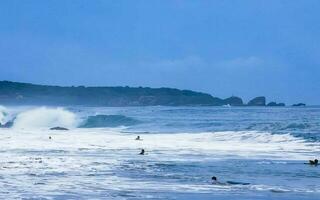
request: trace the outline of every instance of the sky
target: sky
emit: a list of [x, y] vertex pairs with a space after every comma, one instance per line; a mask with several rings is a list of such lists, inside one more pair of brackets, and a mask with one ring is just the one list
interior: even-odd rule
[[320, 105], [320, 0], [192, 0], [129, 0], [125, 1], [119, 0], [27, 0], [23, 1], [9, 0], [0, 0], [0, 80], [67, 86], [75, 85], [96, 86], [127, 86], [170, 87], [204, 92], [223, 98], [233, 95], [242, 97], [246, 101], [257, 96], [266, 96], [268, 101], [285, 102], [289, 104], [303, 102], [314, 105]]

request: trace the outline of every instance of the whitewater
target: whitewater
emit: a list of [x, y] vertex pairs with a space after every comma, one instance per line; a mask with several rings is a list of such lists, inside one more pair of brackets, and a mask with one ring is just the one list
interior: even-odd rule
[[[201, 107], [120, 107], [116, 108], [104, 107], [56, 107], [0, 106], [0, 157], [0, 199], [214, 199], [318, 199], [320, 194], [320, 167], [305, 165], [308, 160], [320, 157], [320, 107], [293, 108]], [[230, 181], [250, 183], [249, 185], [211, 185], [211, 176], [215, 176], [223, 182]], [[54, 127], [63, 127], [69, 130], [49, 130]], [[141, 149], [145, 149], [147, 155], [138, 155]], [[134, 140], [139, 135], [143, 140]]]

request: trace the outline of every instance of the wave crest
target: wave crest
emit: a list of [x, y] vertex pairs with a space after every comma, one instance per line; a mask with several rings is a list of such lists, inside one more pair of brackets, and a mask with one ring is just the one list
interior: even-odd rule
[[39, 107], [41, 108], [37, 108], [22, 112], [17, 115], [14, 121], [14, 123], [13, 127], [16, 128], [35, 128], [54, 127], [59, 126], [63, 127], [72, 128], [77, 127], [77, 126], [79, 122], [76, 115], [73, 113], [62, 108], [55, 108]]
[[81, 128], [90, 128], [109, 127], [128, 126], [134, 125], [139, 123], [139, 121], [130, 117], [125, 116], [121, 115], [96, 115], [94, 116], [89, 116], [80, 127]]

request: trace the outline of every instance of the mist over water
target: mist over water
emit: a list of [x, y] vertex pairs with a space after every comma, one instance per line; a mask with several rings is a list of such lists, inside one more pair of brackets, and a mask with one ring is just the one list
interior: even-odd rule
[[[2, 158], [0, 176], [0, 197], [5, 198], [7, 193], [19, 198], [76, 199], [191, 199], [223, 199], [227, 198], [246, 199], [316, 199], [320, 194], [320, 168], [304, 165], [304, 162], [318, 157], [320, 153], [320, 107], [292, 108], [258, 108], [186, 107], [120, 107], [116, 108], [86, 107], [0, 107], [2, 124], [11, 120], [12, 127], [0, 129], [0, 154]], [[250, 185], [210, 185], [210, 176], [217, 176], [220, 181], [234, 181], [250, 183]], [[48, 130], [53, 127], [68, 127], [68, 131]], [[143, 147], [147, 153], [143, 156], [137, 155]], [[134, 140], [137, 135], [141, 137], [141, 141]]]

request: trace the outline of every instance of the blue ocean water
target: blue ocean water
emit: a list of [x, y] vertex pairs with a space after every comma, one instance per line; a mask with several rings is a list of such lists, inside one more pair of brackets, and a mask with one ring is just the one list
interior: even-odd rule
[[[0, 199], [7, 199], [319, 199], [320, 191], [320, 166], [312, 166], [304, 164], [310, 159], [320, 158], [320, 107], [305, 107], [301, 108], [285, 107], [278, 108], [260, 107], [160, 107], [67, 107], [63, 108], [43, 107], [0, 107], [0, 124], [12, 122], [12, 126], [0, 129]], [[66, 127], [68, 131], [48, 130], [55, 126]], [[221, 184], [212, 184], [211, 176], [216, 176]], [[146, 150], [146, 155], [138, 155], [142, 148]], [[229, 181], [248, 184], [225, 184]], [[139, 135], [142, 140], [134, 140]]]

